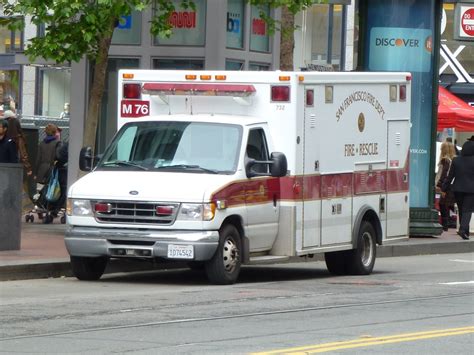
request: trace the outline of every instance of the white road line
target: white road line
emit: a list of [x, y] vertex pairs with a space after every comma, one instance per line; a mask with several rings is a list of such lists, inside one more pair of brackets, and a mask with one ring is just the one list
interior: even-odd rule
[[474, 260], [457, 259], [456, 259], [451, 260], [450, 261], [455, 262], [459, 262], [463, 263], [461, 262], [468, 263], [474, 263]]
[[467, 281], [465, 282], [454, 282], [442, 283], [439, 284], [443, 285], [459, 285], [470, 284], [474, 284], [474, 281]]

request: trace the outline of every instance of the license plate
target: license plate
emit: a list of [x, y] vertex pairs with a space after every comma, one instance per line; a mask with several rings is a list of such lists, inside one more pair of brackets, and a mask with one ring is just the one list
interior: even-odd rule
[[169, 244], [168, 247], [168, 252], [167, 254], [168, 258], [190, 259], [194, 259], [194, 249], [192, 245], [179, 245]]

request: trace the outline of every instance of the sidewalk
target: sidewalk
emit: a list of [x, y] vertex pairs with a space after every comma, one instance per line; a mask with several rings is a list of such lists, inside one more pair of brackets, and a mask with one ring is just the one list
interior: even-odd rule
[[[66, 250], [63, 238], [66, 226], [55, 220], [53, 224], [44, 224], [40, 222], [28, 223], [22, 222], [21, 243], [21, 250], [7, 251], [0, 251], [0, 281], [10, 280], [44, 278], [51, 277], [72, 276], [69, 261], [69, 256]], [[474, 252], [474, 235], [469, 241], [462, 240], [456, 233], [455, 229], [451, 229], [437, 237], [420, 237], [410, 238], [406, 241], [398, 242], [394, 244], [379, 246], [377, 250], [377, 257], [404, 256], [431, 254], [461, 253]], [[152, 264], [125, 260], [120, 260], [112, 263], [106, 268], [106, 273], [125, 271], [148, 270], [153, 268]], [[317, 257], [309, 260], [323, 260], [322, 255]]]

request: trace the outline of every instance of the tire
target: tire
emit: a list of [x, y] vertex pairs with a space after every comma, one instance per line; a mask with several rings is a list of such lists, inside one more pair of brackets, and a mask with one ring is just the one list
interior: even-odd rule
[[53, 217], [49, 214], [45, 214], [43, 217], [43, 224], [49, 224], [53, 222]]
[[33, 223], [34, 223], [35, 217], [34, 219], [34, 215], [31, 215], [29, 218], [30, 222]]
[[367, 275], [371, 273], [375, 264], [376, 254], [376, 239], [375, 230], [371, 223], [367, 221], [362, 221], [359, 232], [357, 242], [357, 248], [348, 252], [347, 265], [347, 271], [353, 275]]
[[347, 251], [339, 251], [335, 252], [329, 252], [324, 254], [326, 265], [329, 272], [335, 275], [343, 275], [347, 273], [347, 265], [346, 261], [347, 257]]
[[100, 279], [104, 272], [108, 261], [106, 257], [83, 257], [71, 256], [70, 259], [71, 263], [72, 271], [75, 277], [80, 280], [92, 281]]
[[218, 247], [212, 259], [206, 262], [205, 267], [206, 273], [210, 283], [222, 285], [235, 283], [240, 272], [241, 264], [241, 239], [238, 230], [232, 225], [228, 224], [223, 226], [219, 232], [220, 237]]
[[66, 222], [66, 216], [64, 215], [63, 214], [60, 218], [60, 222], [61, 224], [65, 224]]

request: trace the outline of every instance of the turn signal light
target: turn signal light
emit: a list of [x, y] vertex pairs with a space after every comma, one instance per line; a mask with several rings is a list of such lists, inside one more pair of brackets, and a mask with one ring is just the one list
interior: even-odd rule
[[279, 76], [279, 80], [282, 81], [290, 81], [290, 76]]
[[314, 90], [310, 89], [312, 90], [306, 90], [306, 106], [312, 107], [313, 105], [314, 107]]
[[134, 74], [132, 73], [123, 73], [122, 77], [124, 78], [122, 79], [132, 79], [134, 78]]
[[96, 203], [94, 206], [94, 211], [98, 213], [110, 213], [112, 208], [110, 203]]
[[290, 99], [290, 87], [288, 86], [272, 86], [271, 89], [271, 101], [276, 102], [288, 102]]
[[141, 85], [136, 83], [130, 84], [132, 83], [128, 83], [123, 85], [123, 97], [127, 99], [139, 99], [141, 96]]
[[157, 206], [156, 209], [156, 214], [160, 216], [169, 216], [173, 214], [173, 209], [175, 209], [171, 206]]
[[215, 78], [215, 80], [226, 80], [226, 75], [216, 75]]
[[400, 85], [399, 92], [399, 100], [402, 101], [406, 101], [406, 85]]
[[186, 80], [195, 80], [197, 79], [197, 75], [191, 75], [187, 74], [189, 75], [185, 75]]
[[200, 75], [200, 79], [203, 80], [211, 80], [211, 75]]

